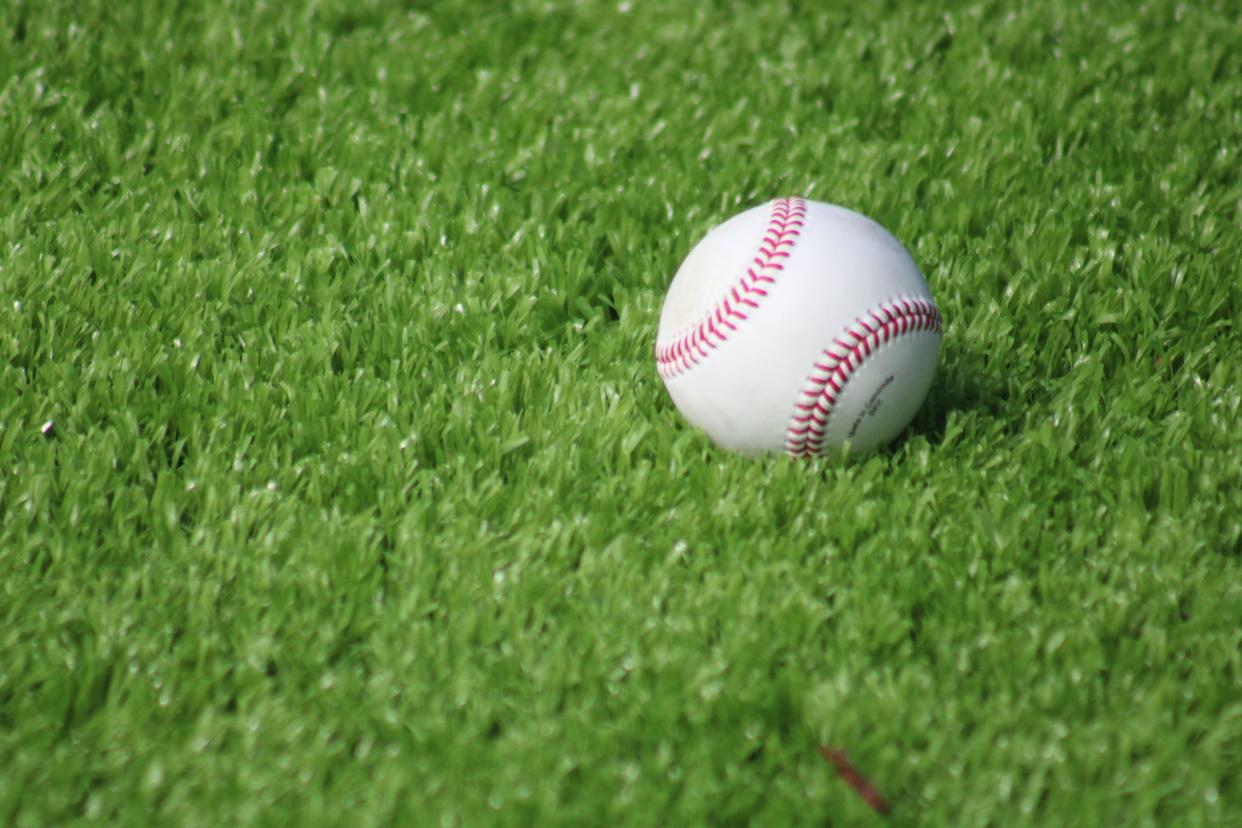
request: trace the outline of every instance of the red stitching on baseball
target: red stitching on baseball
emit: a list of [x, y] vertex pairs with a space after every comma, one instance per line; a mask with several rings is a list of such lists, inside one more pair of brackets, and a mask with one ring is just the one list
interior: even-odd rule
[[[894, 336], [919, 331], [941, 332], [941, 318], [938, 310], [930, 300], [901, 298], [867, 313], [877, 325], [873, 326], [859, 319], [839, 337], [835, 338], [813, 363], [813, 371], [794, 406], [796, 412], [808, 412], [793, 415], [786, 434], [786, 451], [795, 456], [804, 457], [819, 453], [823, 448], [829, 420], [839, 396], [851, 377], [881, 343], [890, 341]], [[843, 341], [848, 337], [854, 340], [853, 345]]]
[[[745, 306], [755, 311], [769, 292], [757, 286], [761, 283], [774, 285], [783, 267], [779, 260], [788, 258], [799, 237], [807, 211], [807, 203], [798, 197], [773, 201], [768, 222], [758, 247], [758, 253], [736, 282], [706, 316], [672, 341], [663, 345], [657, 344], [654, 350], [659, 375], [667, 380], [684, 373], [699, 362], [696, 351], [706, 358], [703, 343], [711, 350], [715, 350], [737, 327], [729, 321], [729, 316], [744, 321], [749, 317], [735, 306]], [[721, 327], [711, 324], [714, 319]]]

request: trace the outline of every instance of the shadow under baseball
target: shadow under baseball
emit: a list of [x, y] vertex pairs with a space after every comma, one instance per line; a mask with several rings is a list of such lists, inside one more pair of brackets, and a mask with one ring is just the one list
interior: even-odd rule
[[913, 434], [921, 435], [934, 445], [941, 443], [945, 436], [948, 422], [953, 415], [970, 413], [987, 418], [1007, 418], [1006, 412], [1011, 401], [1012, 391], [983, 354], [955, 348], [942, 349], [942, 361], [927, 397], [919, 412], [901, 437], [892, 444], [895, 449]]

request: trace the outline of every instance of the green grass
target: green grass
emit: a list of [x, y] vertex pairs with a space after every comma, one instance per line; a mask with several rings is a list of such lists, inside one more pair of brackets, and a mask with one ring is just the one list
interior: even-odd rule
[[[816, 753], [821, 742], [842, 747], [893, 803], [892, 825], [1236, 825], [1242, 822], [1242, 35], [1232, 3], [1026, 4], [876, 5], [668, 3], [92, 2], [14, 0], [0, 5], [0, 821], [17, 827], [99, 820], [136, 824], [693, 824], [844, 825], [882, 822]], [[937, 383], [913, 427], [891, 450], [857, 460], [740, 459], [717, 450], [678, 418], [650, 356], [662, 293], [681, 258], [705, 229], [745, 207], [788, 193], [840, 203], [875, 217], [904, 241], [924, 269], [947, 322]]]

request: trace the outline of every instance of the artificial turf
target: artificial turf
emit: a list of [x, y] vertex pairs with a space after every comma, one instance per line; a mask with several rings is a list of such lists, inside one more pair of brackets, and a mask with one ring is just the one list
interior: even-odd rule
[[[1242, 825], [1242, 175], [1242, 30], [1231, 2], [1035, 3], [876, 4], [659, 2], [208, 2], [13, 0], [0, 4], [0, 823], [23, 826], [99, 821], [190, 825], [865, 824], [881, 820], [817, 752], [821, 744], [844, 749], [887, 799], [896, 825]], [[741, 459], [718, 450], [679, 419], [657, 377], [651, 354], [661, 297], [680, 259], [704, 230], [743, 208], [789, 193], [844, 204], [886, 224], [920, 262], [947, 322], [937, 382], [911, 429], [891, 449], [860, 459]]]

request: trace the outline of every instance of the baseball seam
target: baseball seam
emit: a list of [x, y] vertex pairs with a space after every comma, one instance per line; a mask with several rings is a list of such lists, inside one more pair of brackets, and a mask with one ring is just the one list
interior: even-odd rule
[[664, 345], [656, 344], [655, 351], [657, 369], [662, 379], [669, 380], [685, 373], [705, 359], [736, 331], [738, 323], [745, 321], [767, 296], [769, 287], [775, 284], [799, 236], [805, 220], [808, 205], [802, 198], [785, 198], [772, 202], [771, 213], [757, 252], [737, 281], [705, 316], [688, 331]]
[[812, 372], [800, 393], [786, 433], [785, 449], [791, 455], [805, 457], [822, 452], [829, 421], [837, 403], [849, 380], [879, 347], [900, 337], [917, 332], [941, 333], [941, 315], [932, 301], [920, 298], [901, 298], [883, 304], [857, 319], [822, 352], [813, 365]]

